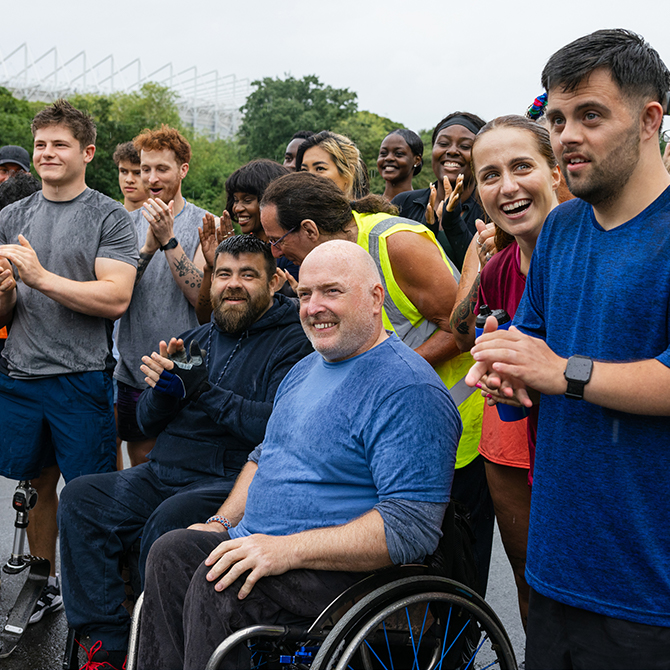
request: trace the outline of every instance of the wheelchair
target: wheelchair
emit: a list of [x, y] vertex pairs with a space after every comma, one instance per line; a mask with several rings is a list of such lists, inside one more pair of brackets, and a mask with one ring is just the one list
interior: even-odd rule
[[[250, 669], [279, 670], [456, 670], [495, 668], [506, 670], [517, 670], [517, 664], [509, 637], [494, 611], [471, 587], [476, 583], [476, 571], [472, 549], [472, 537], [467, 520], [454, 503], [448, 506], [443, 525], [443, 536], [437, 551], [422, 565], [406, 565], [384, 569], [371, 574], [347, 589], [328, 606], [310, 626], [256, 625], [237, 631], [222, 642], [211, 656], [205, 670], [216, 670], [230, 654], [248, 656]], [[131, 627], [127, 670], [136, 670], [142, 600], [141, 595], [136, 604]]]

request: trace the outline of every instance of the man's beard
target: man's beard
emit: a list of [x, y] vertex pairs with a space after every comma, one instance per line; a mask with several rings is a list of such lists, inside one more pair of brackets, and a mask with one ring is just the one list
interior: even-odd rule
[[604, 205], [610, 202], [614, 202], [620, 195], [635, 169], [638, 163], [640, 154], [640, 146], [639, 130], [636, 125], [631, 125], [619, 145], [613, 148], [598, 164], [590, 163], [591, 174], [585, 179], [571, 177], [563, 160], [563, 171], [567, 185], [572, 194], [594, 206]]
[[[234, 334], [243, 332], [253, 325], [268, 308], [272, 297], [268, 287], [252, 297], [246, 289], [226, 291], [212, 300], [214, 321], [224, 333]], [[226, 303], [226, 299], [246, 299], [245, 303], [234, 305]]]

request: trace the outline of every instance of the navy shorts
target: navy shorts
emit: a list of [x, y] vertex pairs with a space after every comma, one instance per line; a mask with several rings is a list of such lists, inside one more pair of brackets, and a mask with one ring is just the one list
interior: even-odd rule
[[30, 479], [38, 476], [43, 468], [56, 462], [66, 482], [80, 475], [101, 472], [110, 472], [116, 470], [116, 433], [114, 420], [112, 379], [106, 372], [96, 371], [62, 375], [38, 379], [14, 379], [0, 372], [0, 474], [11, 479]]
[[136, 442], [143, 441], [148, 439], [139, 426], [137, 421], [136, 410], [139, 397], [143, 391], [117, 380], [118, 391], [117, 408], [117, 432], [120, 439], [129, 442]]

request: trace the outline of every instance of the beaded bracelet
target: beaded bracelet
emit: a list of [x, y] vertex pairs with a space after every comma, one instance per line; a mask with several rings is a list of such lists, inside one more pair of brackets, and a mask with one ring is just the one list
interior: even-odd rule
[[205, 524], [209, 524], [213, 522], [217, 522], [221, 524], [228, 530], [232, 529], [232, 524], [226, 517], [218, 515], [214, 515], [207, 520]]

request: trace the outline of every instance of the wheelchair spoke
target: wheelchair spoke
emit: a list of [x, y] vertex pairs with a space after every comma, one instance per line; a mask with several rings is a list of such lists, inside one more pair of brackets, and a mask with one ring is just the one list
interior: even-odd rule
[[384, 636], [386, 643], [389, 659], [390, 664], [391, 666], [391, 670], [394, 670], [391, 650], [390, 647], [388, 636], [386, 629], [386, 622], [382, 622], [384, 632]]
[[345, 615], [325, 641], [315, 659], [313, 670], [486, 670], [492, 668], [500, 670], [518, 670], [509, 640], [494, 612], [473, 592], [449, 580], [432, 576], [413, 576], [393, 584], [387, 590], [381, 587], [356, 605], [349, 616]]
[[448, 637], [446, 634], [449, 630], [451, 618], [453, 607], [449, 606], [449, 612], [446, 624], [445, 630], [445, 634], [443, 637], [443, 641], [441, 651], [442, 656], [439, 661], [439, 665], [437, 670], [442, 670], [443, 661], [446, 655], [445, 648]]
[[[468, 670], [472, 664], [476, 657], [479, 651], [487, 640], [488, 638], [488, 634], [484, 634], [482, 640], [472, 656], [470, 660], [463, 670]], [[488, 665], [481, 669], [485, 670], [491, 667], [491, 664]]]
[[[444, 603], [439, 600], [441, 594], [432, 593], [400, 603], [402, 608], [392, 606], [372, 619], [359, 634], [360, 643], [353, 641], [344, 654], [347, 664], [338, 666], [352, 670], [394, 670], [394, 667], [409, 670], [482, 670], [493, 668], [513, 670], [516, 666], [500, 656], [496, 632], [488, 631], [489, 621], [483, 626], [480, 618], [461, 604]], [[354, 644], [359, 644], [356, 652]]]
[[388, 670], [387, 666], [385, 665], [377, 653], [367, 641], [366, 640], [366, 645], [368, 649], [372, 652], [382, 666], [382, 670]]

